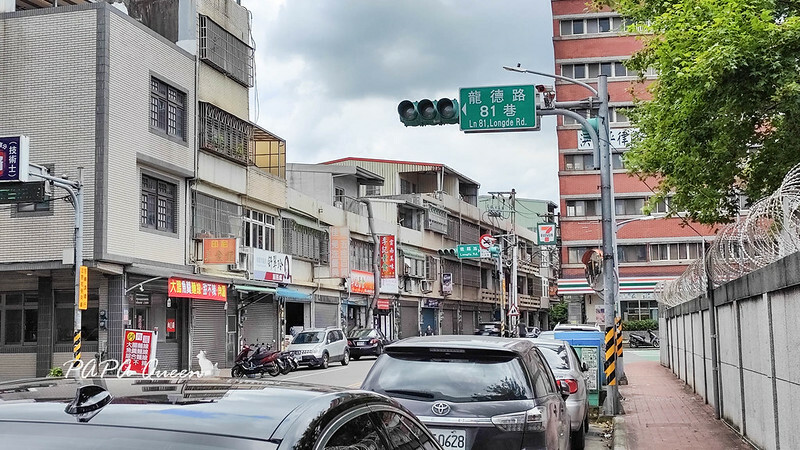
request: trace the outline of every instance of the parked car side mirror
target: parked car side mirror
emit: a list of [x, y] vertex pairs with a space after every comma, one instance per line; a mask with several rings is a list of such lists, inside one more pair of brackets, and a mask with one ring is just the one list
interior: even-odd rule
[[582, 362], [581, 365], [581, 369], [583, 372], [587, 372], [589, 369], [589, 368], [586, 362]]
[[557, 381], [559, 391], [563, 399], [565, 400], [569, 397], [570, 393], [570, 386], [560, 380]]

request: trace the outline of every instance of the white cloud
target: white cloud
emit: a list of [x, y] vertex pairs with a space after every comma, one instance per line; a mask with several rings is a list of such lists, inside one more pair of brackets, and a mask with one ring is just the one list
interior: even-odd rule
[[253, 118], [263, 127], [287, 140], [287, 157], [290, 162], [318, 162], [350, 156], [356, 156], [443, 163], [481, 183], [481, 192], [516, 190], [520, 196], [558, 201], [556, 120], [546, 117], [540, 132], [463, 134], [456, 125], [427, 127], [404, 127], [397, 117], [396, 106], [402, 99], [457, 97], [460, 87], [523, 84], [552, 84], [552, 80], [504, 71], [501, 66], [519, 63], [534, 70], [553, 73], [552, 24], [549, 2], [525, 0], [404, 0], [315, 0], [242, 0], [242, 4], [252, 11], [256, 55], [258, 100], [252, 99]]

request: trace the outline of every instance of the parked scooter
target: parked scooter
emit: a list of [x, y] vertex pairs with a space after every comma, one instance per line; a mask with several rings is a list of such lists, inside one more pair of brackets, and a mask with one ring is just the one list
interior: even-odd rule
[[629, 342], [630, 347], [634, 348], [641, 347], [653, 347], [658, 348], [660, 343], [658, 335], [651, 330], [647, 330], [648, 336], [646, 337], [642, 335], [634, 333], [630, 333]]
[[252, 348], [244, 342], [242, 348], [236, 359], [234, 366], [231, 370], [232, 377], [241, 377], [245, 376], [252, 377], [266, 373], [273, 377], [279, 375], [284, 366], [283, 361], [280, 361], [281, 352], [277, 351], [272, 351], [268, 345], [263, 346], [257, 346], [254, 352], [250, 354]]

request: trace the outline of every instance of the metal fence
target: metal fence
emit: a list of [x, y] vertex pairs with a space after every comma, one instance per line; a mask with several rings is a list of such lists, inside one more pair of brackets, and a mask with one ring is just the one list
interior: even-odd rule
[[721, 229], [701, 259], [695, 260], [680, 277], [672, 281], [659, 283], [655, 289], [656, 300], [668, 306], [675, 306], [693, 299], [705, 293], [707, 286], [707, 267], [714, 287], [724, 284], [800, 250], [800, 163], [787, 173], [780, 187], [771, 195], [758, 201], [751, 206], [748, 214], [727, 225]]

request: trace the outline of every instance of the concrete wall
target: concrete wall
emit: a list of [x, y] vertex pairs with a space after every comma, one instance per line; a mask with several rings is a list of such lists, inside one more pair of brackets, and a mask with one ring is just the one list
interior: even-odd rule
[[[77, 167], [84, 167], [84, 255], [91, 255], [94, 249], [95, 177], [95, 126], [98, 11], [94, 9], [74, 8], [63, 13], [39, 12], [19, 12], [7, 14], [0, 18], [0, 83], [3, 87], [0, 107], [0, 136], [25, 134], [30, 138], [30, 163], [53, 166], [56, 176], [65, 174], [74, 180], [77, 176]], [[63, 249], [72, 248], [74, 209], [68, 202], [54, 201], [51, 206], [52, 213], [16, 214], [16, 207], [3, 205], [0, 210], [0, 237], [5, 242], [15, 242], [0, 251], [0, 263], [23, 261], [61, 261]], [[67, 194], [64, 190], [55, 187], [53, 195], [60, 198]], [[24, 239], [18, 234], [12, 234], [7, 230], [24, 230]]]
[[[800, 315], [800, 253], [796, 253], [716, 289], [714, 295], [718, 339], [719, 395], [721, 418], [758, 447], [766, 449], [800, 448], [800, 437], [793, 428], [800, 422], [800, 409], [793, 407], [800, 402], [800, 338], [797, 332], [797, 319]], [[702, 297], [665, 310], [661, 320], [662, 340], [661, 361], [708, 403], [713, 405], [713, 370], [711, 358], [711, 339], [709, 299]]]

